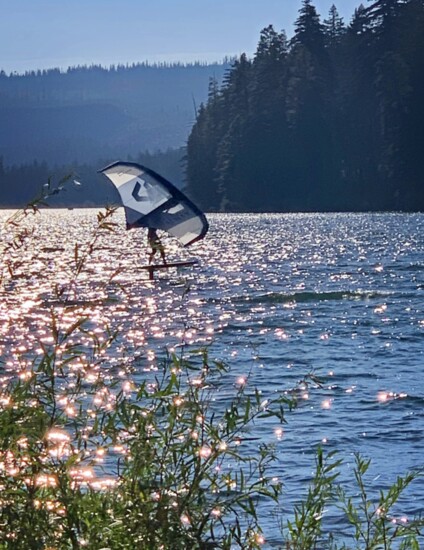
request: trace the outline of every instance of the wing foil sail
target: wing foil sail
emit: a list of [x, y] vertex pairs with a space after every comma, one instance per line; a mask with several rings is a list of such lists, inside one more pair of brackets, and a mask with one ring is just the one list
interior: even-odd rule
[[177, 188], [167, 180], [152, 170], [142, 165], [129, 162], [116, 162], [100, 170], [114, 184], [120, 195], [125, 211], [127, 225], [128, 229], [139, 227], [150, 227], [165, 231], [180, 241], [185, 247], [205, 237], [208, 230], [208, 222], [202, 211]]

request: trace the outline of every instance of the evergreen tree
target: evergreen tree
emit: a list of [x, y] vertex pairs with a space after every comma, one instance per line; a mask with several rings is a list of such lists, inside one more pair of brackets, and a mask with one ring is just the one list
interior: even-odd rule
[[327, 46], [331, 47], [335, 47], [340, 44], [342, 38], [346, 32], [346, 28], [343, 21], [343, 18], [340, 17], [337, 9], [335, 5], [333, 4], [330, 9], [328, 19], [324, 19], [323, 25], [324, 33], [326, 37], [326, 42]]
[[366, 10], [366, 17], [368, 22], [368, 26], [372, 29], [373, 39], [373, 46], [374, 52], [377, 58], [383, 55], [387, 50], [395, 50], [397, 47], [397, 29], [405, 4], [405, 0], [369, 0], [373, 2]]
[[315, 6], [312, 5], [311, 0], [303, 0], [302, 5], [299, 11], [299, 16], [295, 23], [295, 30], [294, 35], [291, 41], [291, 46], [295, 47], [300, 45], [306, 48], [314, 55], [321, 56], [325, 46], [325, 41], [324, 26], [321, 24], [319, 15], [317, 13]]
[[255, 154], [258, 161], [252, 168], [250, 172], [250, 177], [255, 188], [262, 188], [263, 184], [267, 184], [267, 192], [260, 195], [255, 202], [256, 209], [275, 210], [284, 206], [281, 199], [281, 188], [287, 174], [287, 151], [288, 129], [285, 105], [288, 73], [288, 47], [285, 32], [277, 32], [270, 26], [262, 30], [253, 62], [250, 87], [251, 107], [251, 114], [247, 131], [251, 142], [251, 146], [248, 155]]
[[293, 37], [288, 46], [283, 32], [278, 34], [271, 25], [262, 30], [254, 58], [251, 63], [244, 56], [234, 63], [220, 90], [215, 90], [197, 120], [191, 136], [196, 153], [206, 144], [202, 154], [212, 154], [214, 160], [197, 158], [198, 167], [212, 172], [215, 198], [209, 199], [224, 210], [254, 210], [258, 211], [424, 209], [424, 200], [422, 144], [424, 137], [424, 0], [375, 0], [366, 9], [362, 4], [356, 9], [349, 26], [345, 27], [334, 5], [323, 25], [311, 0], [303, 0]]
[[224, 118], [221, 128], [221, 138], [217, 150], [214, 174], [216, 187], [219, 195], [218, 210], [236, 210], [241, 196], [245, 196], [246, 186], [250, 180], [248, 165], [244, 157], [244, 150], [251, 145], [247, 133], [247, 129], [250, 113], [250, 96], [249, 89], [252, 65], [244, 53], [240, 58], [233, 63], [232, 68], [224, 80], [222, 90], [222, 107]]
[[194, 125], [187, 143], [187, 178], [191, 192], [202, 207], [214, 210], [219, 210], [221, 199], [217, 184], [219, 179], [216, 170], [217, 156], [219, 147], [226, 129], [226, 122], [223, 95], [215, 79], [211, 79], [209, 85], [207, 106], [201, 105]]
[[252, 75], [250, 86], [251, 94], [251, 98], [256, 116], [266, 118], [269, 123], [270, 117], [274, 118], [276, 114], [283, 106], [285, 89], [287, 74], [287, 56], [288, 50], [285, 32], [277, 33], [271, 25], [262, 31], [256, 52], [254, 57]]
[[423, 146], [424, 138], [424, 0], [411, 0], [402, 7], [402, 15], [397, 21], [397, 31], [400, 35], [398, 39], [398, 53], [400, 53], [404, 71], [407, 71], [409, 90], [404, 90], [401, 106], [402, 114], [400, 121], [400, 129], [397, 135], [397, 145], [399, 152], [399, 159], [402, 163], [402, 171], [397, 170], [396, 174], [398, 194], [398, 207], [404, 209], [419, 209], [424, 210], [424, 187], [423, 183], [424, 163]]
[[331, 147], [331, 120], [329, 109], [332, 103], [331, 62], [326, 47], [324, 28], [316, 11], [310, 0], [304, 0], [295, 27], [295, 33], [291, 41], [291, 53], [286, 105], [288, 120], [292, 130], [291, 143], [295, 145], [295, 149], [292, 153], [294, 165], [291, 190], [288, 198], [295, 209], [297, 204], [304, 203], [303, 209], [312, 209], [314, 204], [319, 204], [319, 208], [327, 208], [330, 191], [327, 186], [333, 180], [329, 172], [332, 168], [328, 162], [328, 152]]
[[371, 25], [375, 27], [376, 30], [383, 31], [389, 35], [393, 30], [393, 27], [400, 14], [402, 7], [406, 4], [407, 0], [367, 0], [372, 3], [366, 10], [367, 17]]

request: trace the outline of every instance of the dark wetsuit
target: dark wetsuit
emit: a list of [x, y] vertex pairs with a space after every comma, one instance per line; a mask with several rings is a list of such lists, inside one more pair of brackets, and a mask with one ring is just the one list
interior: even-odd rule
[[165, 250], [163, 245], [159, 237], [155, 228], [149, 228], [147, 237], [149, 245], [151, 249], [149, 256], [149, 264], [151, 263], [156, 253], [159, 251], [161, 257], [164, 264], [166, 264]]

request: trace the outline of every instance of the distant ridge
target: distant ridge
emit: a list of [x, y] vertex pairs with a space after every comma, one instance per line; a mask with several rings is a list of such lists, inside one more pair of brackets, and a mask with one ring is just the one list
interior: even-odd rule
[[173, 63], [114, 65], [107, 68], [98, 65], [71, 67], [64, 71], [59, 68], [7, 75], [4, 71], [0, 72], [0, 151], [5, 165], [20, 164], [36, 161], [54, 164], [93, 162], [101, 158], [117, 158], [138, 154], [142, 151], [154, 151], [180, 147], [184, 145], [195, 119], [195, 108], [206, 100], [210, 79], [221, 80], [230, 63], [226, 60], [221, 63], [208, 64], [199, 62], [187, 64]]

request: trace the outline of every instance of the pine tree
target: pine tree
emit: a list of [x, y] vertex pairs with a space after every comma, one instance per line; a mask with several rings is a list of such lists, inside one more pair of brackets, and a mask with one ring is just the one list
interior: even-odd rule
[[295, 47], [300, 45], [306, 48], [315, 55], [320, 55], [325, 46], [325, 39], [324, 28], [320, 21], [320, 17], [317, 13], [316, 8], [312, 5], [311, 0], [303, 0], [302, 6], [299, 11], [299, 16], [295, 23], [295, 30], [294, 35], [291, 41], [291, 46]]
[[373, 37], [373, 46], [376, 56], [379, 57], [387, 51], [396, 49], [397, 31], [398, 22], [401, 17], [406, 0], [368, 0], [373, 2], [365, 11], [368, 26], [372, 29]]
[[314, 203], [322, 207], [329, 201], [325, 189], [329, 180], [328, 152], [331, 147], [331, 121], [328, 110], [332, 108], [331, 62], [326, 47], [326, 38], [320, 18], [310, 0], [304, 0], [295, 27], [295, 33], [291, 41], [291, 46], [286, 105], [288, 122], [291, 128], [291, 144], [296, 147], [292, 154], [292, 185], [289, 198], [294, 206], [303, 200], [306, 209], [311, 209]]
[[250, 138], [251, 148], [247, 154], [251, 153], [254, 147], [259, 162], [251, 168], [250, 178], [254, 187], [267, 185], [267, 192], [261, 195], [255, 206], [264, 210], [271, 211], [283, 206], [281, 199], [281, 188], [287, 173], [287, 147], [288, 133], [285, 103], [288, 73], [288, 46], [285, 32], [277, 33], [271, 25], [262, 30], [253, 63], [250, 90], [252, 110], [247, 132]]
[[245, 186], [249, 180], [249, 168], [244, 156], [244, 150], [250, 145], [246, 130], [250, 114], [250, 95], [249, 90], [251, 74], [251, 63], [243, 53], [239, 60], [235, 60], [230, 71], [226, 77], [221, 91], [222, 97], [221, 105], [223, 113], [223, 119], [221, 139], [217, 148], [215, 170], [215, 179], [214, 184], [218, 194], [218, 210], [238, 210], [241, 196], [245, 196], [245, 188], [240, 186]]
[[218, 210], [219, 198], [215, 182], [216, 178], [215, 168], [217, 151], [222, 135], [222, 116], [221, 95], [216, 82], [213, 78], [210, 82], [207, 106], [201, 105], [199, 109], [195, 123], [187, 142], [187, 156], [186, 173], [190, 191], [204, 209]]
[[296, 24], [294, 35], [287, 48], [284, 33], [277, 33], [271, 25], [262, 31], [254, 58], [251, 62], [244, 56], [235, 62], [221, 89], [212, 88], [208, 103], [200, 113], [189, 141], [189, 149], [198, 155], [191, 166], [196, 167], [198, 180], [208, 182], [204, 196], [225, 210], [283, 211], [312, 210], [340, 210], [424, 209], [424, 200], [422, 143], [424, 139], [424, 0], [377, 0], [369, 7], [359, 6], [346, 29], [334, 6], [323, 26], [310, 0], [304, 0]]
[[328, 19], [325, 19], [323, 23], [324, 33], [325, 33], [327, 46], [332, 47], [339, 45], [346, 31], [346, 28], [343, 21], [343, 18], [339, 16], [338, 10], [334, 4], [330, 8]]

